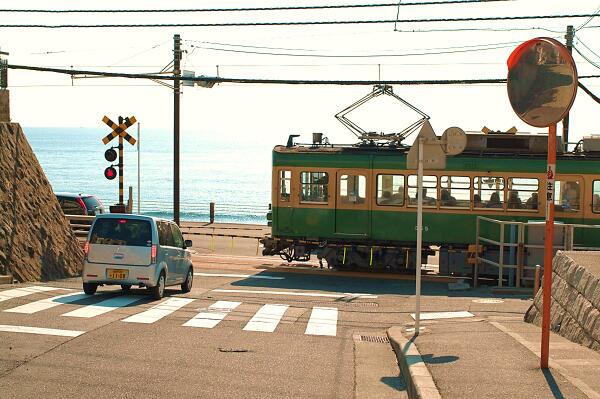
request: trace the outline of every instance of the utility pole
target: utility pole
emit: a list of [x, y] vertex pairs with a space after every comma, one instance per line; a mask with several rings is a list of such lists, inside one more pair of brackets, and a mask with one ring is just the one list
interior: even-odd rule
[[181, 75], [180, 65], [181, 55], [181, 39], [179, 34], [175, 34], [174, 37], [174, 83], [174, 181], [173, 185], [174, 189], [174, 201], [173, 205], [174, 217], [174, 221], [178, 226], [180, 223], [180, 149], [180, 105], [181, 83], [180, 79]]
[[[562, 124], [563, 130], [562, 137], [564, 149], [566, 151], [568, 151], [569, 127], [569, 113], [567, 113], [564, 118]], [[567, 31], [565, 36], [566, 42], [566, 47], [570, 54], [572, 54], [573, 41], [575, 32], [572, 25], [567, 25]]]

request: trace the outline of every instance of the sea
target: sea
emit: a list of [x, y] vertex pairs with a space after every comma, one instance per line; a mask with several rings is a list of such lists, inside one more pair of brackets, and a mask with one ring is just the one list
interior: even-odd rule
[[[273, 145], [285, 142], [286, 137], [269, 139], [248, 137], [241, 134], [205, 133], [182, 131], [180, 149], [180, 219], [184, 221], [209, 221], [209, 202], [215, 202], [215, 222], [226, 223], [265, 224], [271, 198], [271, 166]], [[24, 131], [30, 144], [55, 192], [95, 194], [107, 207], [118, 202], [118, 178], [108, 181], [104, 176], [104, 169], [112, 164], [104, 159], [104, 151], [117, 144], [117, 137], [105, 146], [101, 139], [111, 131], [106, 128], [63, 128], [23, 127]], [[173, 219], [173, 131], [166, 129], [141, 129], [139, 145], [124, 144], [124, 170], [125, 202], [127, 198], [129, 185], [133, 187], [133, 212], [138, 213], [138, 150], [140, 162], [140, 213], [169, 219]], [[137, 138], [138, 133], [134, 125], [126, 131]]]

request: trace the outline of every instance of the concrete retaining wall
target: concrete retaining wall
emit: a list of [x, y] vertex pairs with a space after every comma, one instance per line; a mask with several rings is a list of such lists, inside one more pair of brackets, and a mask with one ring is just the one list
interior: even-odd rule
[[[565, 252], [559, 251], [554, 258], [553, 263], [551, 314], [551, 329], [570, 340], [600, 352], [600, 252], [587, 251], [583, 252]], [[540, 289], [534, 298], [534, 302], [525, 315], [525, 321], [541, 326], [542, 310], [542, 289]]]
[[19, 281], [36, 281], [75, 276], [81, 271], [83, 256], [82, 249], [61, 209], [50, 184], [18, 123], [0, 123], [0, 274], [10, 274]]

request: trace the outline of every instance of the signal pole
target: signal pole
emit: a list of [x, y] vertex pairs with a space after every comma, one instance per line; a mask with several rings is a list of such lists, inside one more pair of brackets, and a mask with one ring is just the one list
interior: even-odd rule
[[180, 67], [181, 53], [181, 39], [179, 34], [175, 34], [174, 37], [174, 83], [174, 181], [173, 185], [174, 189], [174, 201], [173, 205], [174, 221], [178, 226], [180, 223], [180, 172], [179, 168], [180, 162], [180, 105], [181, 83], [180, 79], [181, 73]]
[[[564, 118], [562, 122], [563, 131], [562, 134], [563, 145], [565, 151], [569, 151], [568, 150], [569, 126], [569, 113], [567, 113]], [[567, 25], [567, 31], [565, 36], [566, 42], [566, 47], [570, 54], [572, 54], [573, 41], [575, 32], [572, 25]]]
[[[124, 203], [124, 175], [123, 177], [124, 169], [124, 158], [123, 160], [124, 154], [123, 138], [120, 134], [118, 137], [118, 150], [119, 160], [118, 164], [119, 178], [119, 201], [118, 203], [121, 207]], [[123, 117], [119, 116], [118, 121], [119, 125], [123, 123]]]

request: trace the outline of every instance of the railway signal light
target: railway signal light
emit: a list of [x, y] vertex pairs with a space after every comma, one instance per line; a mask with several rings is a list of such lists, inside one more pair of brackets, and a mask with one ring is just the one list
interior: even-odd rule
[[[117, 153], [113, 147], [110, 148], [105, 151], [105, 152], [104, 156], [106, 160], [112, 163], [113, 162], [117, 159]], [[107, 167], [104, 171], [104, 175], [106, 179], [111, 180], [112, 180], [117, 176], [117, 172], [111, 163], [111, 166]]]
[[110, 162], [114, 162], [117, 158], [117, 153], [114, 149], [113, 147], [112, 147], [105, 151], [105, 152], [104, 156], [106, 160]]
[[104, 170], [104, 175], [108, 180], [112, 180], [117, 176], [117, 172], [115, 168], [111, 165]]

